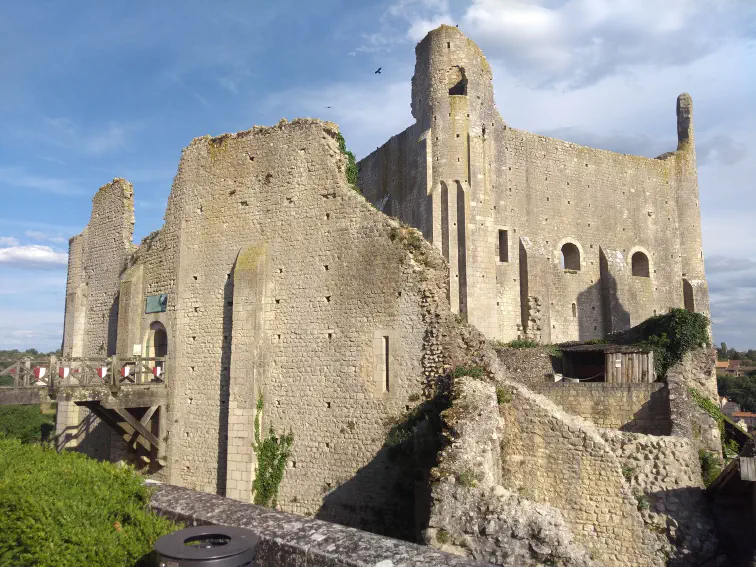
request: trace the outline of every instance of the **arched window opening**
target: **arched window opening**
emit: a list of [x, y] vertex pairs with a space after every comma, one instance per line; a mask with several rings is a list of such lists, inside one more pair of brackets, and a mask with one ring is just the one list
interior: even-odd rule
[[457, 66], [451, 68], [448, 76], [447, 83], [449, 90], [449, 95], [467, 95], [467, 81], [464, 68]]
[[145, 352], [145, 356], [150, 358], [157, 357], [163, 357], [167, 356], [168, 350], [168, 339], [166, 330], [163, 324], [159, 322], [152, 322], [150, 326], [147, 336]]
[[579, 271], [581, 262], [580, 255], [580, 251], [576, 245], [568, 242], [561, 247], [561, 267], [565, 270]]
[[650, 277], [649, 263], [648, 258], [643, 252], [638, 251], [633, 254], [632, 259], [632, 275], [639, 277]]

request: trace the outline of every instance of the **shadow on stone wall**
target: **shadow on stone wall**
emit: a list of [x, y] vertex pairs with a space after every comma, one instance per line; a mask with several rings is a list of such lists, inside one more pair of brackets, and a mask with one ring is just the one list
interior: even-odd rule
[[445, 441], [441, 433], [440, 411], [449, 405], [445, 396], [441, 395], [420, 405], [389, 429], [384, 445], [370, 462], [358, 470], [354, 476], [334, 488], [323, 486], [323, 492], [331, 491], [326, 494], [316, 518], [407, 541], [422, 542], [422, 534], [428, 526], [431, 505], [430, 472], [437, 464], [437, 456]]
[[[579, 293], [577, 299], [578, 326], [579, 340], [583, 341], [599, 337], [604, 337], [610, 333], [630, 328], [630, 314], [624, 307], [618, 293], [618, 286], [616, 280], [605, 266], [606, 260], [602, 251], [601, 256], [601, 275], [598, 281]], [[596, 306], [596, 297], [601, 299], [600, 307], [601, 311], [600, 317], [596, 315], [592, 308]]]
[[219, 413], [216, 494], [226, 495], [228, 446], [229, 422], [231, 344], [233, 318], [234, 274], [236, 262], [231, 268], [224, 288], [223, 299], [223, 338], [221, 352], [221, 364], [219, 390]]
[[108, 314], [108, 326], [107, 333], [106, 354], [108, 357], [116, 355], [117, 347], [117, 333], [119, 309], [119, 296], [117, 293], [114, 298]]
[[[716, 529], [710, 519], [712, 515], [709, 502], [702, 487], [684, 487], [680, 488], [651, 492], [646, 496], [648, 504], [647, 509], [639, 503], [639, 507], [646, 523], [649, 517], [657, 517], [653, 528], [659, 536], [664, 537], [677, 546], [679, 552], [667, 560], [666, 567], [688, 567], [692, 565], [704, 567], [713, 567], [722, 563], [717, 563], [717, 556], [722, 554], [722, 548], [712, 536]], [[736, 563], [727, 563], [728, 566]]]
[[670, 436], [672, 431], [672, 426], [669, 395], [669, 387], [664, 387], [650, 393], [650, 399], [643, 404], [633, 415], [631, 420], [619, 428], [620, 431], [632, 433], [640, 433], [649, 435], [664, 436]]

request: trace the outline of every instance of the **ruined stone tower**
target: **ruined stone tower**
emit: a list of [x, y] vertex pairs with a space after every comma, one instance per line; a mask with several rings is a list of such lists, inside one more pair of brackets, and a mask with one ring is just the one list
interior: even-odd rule
[[480, 49], [456, 28], [444, 25], [429, 33], [416, 49], [416, 68], [412, 83], [412, 111], [416, 123], [361, 161], [359, 186], [370, 201], [383, 205], [383, 210], [418, 228], [440, 250], [450, 265], [449, 301], [453, 309], [491, 338], [507, 341], [523, 335], [545, 342], [599, 338], [677, 306], [708, 314], [708, 290], [704, 275], [691, 100], [688, 94], [680, 95], [677, 106], [679, 149], [653, 159], [593, 149], [511, 128], [503, 121], [494, 104], [491, 69]]

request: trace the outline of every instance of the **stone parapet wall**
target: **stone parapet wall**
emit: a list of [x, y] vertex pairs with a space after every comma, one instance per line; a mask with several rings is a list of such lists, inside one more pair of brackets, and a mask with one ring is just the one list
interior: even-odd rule
[[539, 391], [571, 414], [578, 415], [600, 427], [653, 435], [671, 435], [671, 426], [668, 389], [663, 383], [640, 384], [574, 383], [565, 381], [542, 385]]
[[441, 552], [431, 547], [425, 547], [322, 521], [302, 517], [172, 485], [158, 485], [152, 496], [150, 506], [156, 513], [188, 525], [219, 525], [246, 528], [261, 538], [254, 564], [259, 567], [289, 567], [295, 565], [318, 567], [396, 567], [404, 566], [427, 567], [485, 567], [486, 564]]

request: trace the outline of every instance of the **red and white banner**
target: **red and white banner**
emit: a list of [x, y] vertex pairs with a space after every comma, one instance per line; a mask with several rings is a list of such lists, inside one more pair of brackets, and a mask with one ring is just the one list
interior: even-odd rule
[[98, 377], [102, 379], [103, 378], [107, 375], [108, 371], [107, 367], [98, 367], [97, 370]]
[[131, 371], [131, 367], [127, 365], [122, 368], [121, 373], [123, 377], [127, 377], [129, 376]]
[[46, 385], [47, 383], [41, 379], [45, 376], [47, 368], [42, 367], [33, 367], [33, 373], [36, 379], [35, 383], [38, 385]]
[[162, 375], [162, 367], [157, 366], [152, 368], [152, 372], [155, 377], [158, 378]]
[[60, 367], [59, 370], [59, 378], [64, 379], [68, 377], [70, 373], [70, 368], [68, 367]]

